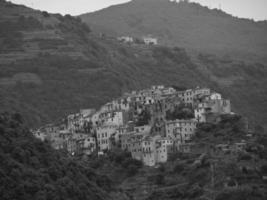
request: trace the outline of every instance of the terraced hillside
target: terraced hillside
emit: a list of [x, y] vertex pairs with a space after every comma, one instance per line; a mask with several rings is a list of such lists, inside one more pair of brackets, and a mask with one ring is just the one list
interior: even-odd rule
[[266, 78], [267, 72], [265, 63], [245, 62], [230, 56], [220, 56], [210, 55], [196, 51], [188, 53], [181, 47], [175, 47], [132, 45], [118, 43], [114, 38], [107, 36], [101, 36], [92, 29], [82, 23], [80, 19], [69, 16], [53, 15], [46, 12], [41, 12], [22, 6], [15, 5], [1, 0], [0, 2], [0, 111], [14, 111], [22, 113], [30, 126], [37, 126], [41, 124], [54, 121], [69, 113], [75, 112], [81, 108], [97, 107], [113, 98], [120, 96], [125, 91], [149, 87], [154, 84], [175, 85], [182, 87], [206, 86], [216, 90], [232, 100], [234, 110], [249, 117], [253, 122], [267, 125], [267, 99]]
[[232, 16], [218, 9], [210, 9], [199, 4], [195, 3], [188, 3], [184, 1], [178, 2], [167, 0], [132, 0], [126, 3], [109, 7], [102, 10], [91, 13], [81, 15], [82, 20], [95, 30], [101, 32], [116, 35], [114, 36], [128, 35], [136, 37], [151, 35], [158, 38], [160, 44], [171, 46], [181, 46], [189, 50], [196, 50], [205, 53], [215, 53], [218, 55], [233, 55], [238, 58], [250, 60], [252, 59], [256, 60], [260, 59], [266, 62], [267, 56], [267, 40], [265, 36], [267, 33], [267, 22], [256, 22], [246, 19], [240, 19]]

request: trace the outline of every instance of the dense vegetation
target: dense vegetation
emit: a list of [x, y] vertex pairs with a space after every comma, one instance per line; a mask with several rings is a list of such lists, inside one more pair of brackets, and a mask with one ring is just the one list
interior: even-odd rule
[[246, 136], [245, 123], [241, 116], [237, 115], [223, 115], [220, 123], [217, 124], [207, 123], [200, 124], [196, 132], [195, 139], [199, 141], [204, 141], [212, 144], [225, 143], [236, 141], [241, 141], [242, 139], [246, 139]]
[[191, 107], [187, 107], [184, 105], [180, 105], [175, 107], [174, 111], [170, 112], [172, 111], [167, 111], [166, 116], [167, 120], [185, 119], [193, 119], [194, 117], [194, 112]]
[[15, 115], [1, 114], [0, 119], [0, 200], [7, 200], [13, 199], [20, 200], [28, 200], [33, 199], [37, 200], [72, 199], [80, 200], [89, 199], [110, 199], [110, 198], [106, 190], [111, 189], [111, 183], [107, 177], [98, 175], [88, 165], [88, 163], [68, 157], [66, 153], [62, 152], [57, 152], [51, 148], [49, 144], [40, 141], [34, 138], [27, 128], [24, 127], [20, 115], [16, 114]]
[[[156, 168], [144, 167], [141, 162], [132, 159], [130, 153], [115, 149], [100, 158], [93, 154], [89, 159], [75, 158], [69, 156], [64, 152], [53, 150], [48, 143], [44, 143], [34, 138], [24, 125], [23, 120], [19, 114], [10, 115], [5, 113], [0, 115], [0, 198], [4, 200], [15, 199], [19, 200], [30, 199], [78, 199], [117, 199], [121, 200], [140, 199], [154, 200], [161, 199], [169, 200], [174, 199], [190, 199], [194, 200], [214, 198], [218, 200], [224, 199], [235, 200], [244, 199], [255, 200], [267, 198], [266, 183], [261, 177], [267, 175], [267, 159], [266, 155], [267, 137], [259, 128], [246, 150], [235, 155], [225, 154], [222, 160], [208, 154], [190, 154], [176, 153], [170, 156], [167, 163], [161, 165]], [[194, 142], [212, 144], [229, 142], [236, 142], [245, 137], [243, 122], [239, 116], [225, 116], [220, 124], [202, 124], [199, 128]], [[212, 176], [215, 182], [212, 186]], [[223, 132], [224, 136], [217, 134]], [[210, 170], [213, 165], [214, 171]]]

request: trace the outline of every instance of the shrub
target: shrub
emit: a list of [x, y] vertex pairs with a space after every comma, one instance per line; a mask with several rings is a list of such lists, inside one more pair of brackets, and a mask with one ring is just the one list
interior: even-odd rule
[[178, 173], [178, 174], [183, 172], [184, 168], [184, 165], [182, 164], [178, 164], [174, 167], [173, 171], [174, 173]]
[[50, 14], [48, 12], [44, 11], [43, 10], [42, 15], [47, 18], [48, 17], [50, 17]]

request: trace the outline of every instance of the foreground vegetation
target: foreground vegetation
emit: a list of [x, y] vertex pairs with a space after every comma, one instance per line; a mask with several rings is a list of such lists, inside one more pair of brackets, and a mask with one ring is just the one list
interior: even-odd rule
[[[30, 199], [71, 199], [117, 199], [126, 200], [135, 199], [139, 200], [176, 199], [213, 199], [220, 200], [224, 199], [235, 200], [247, 199], [251, 200], [266, 199], [267, 182], [262, 179], [267, 175], [267, 136], [259, 129], [254, 134], [253, 140], [250, 140], [245, 152], [241, 152], [237, 154], [225, 154], [219, 157], [209, 153], [203, 155], [201, 152], [189, 154], [176, 153], [170, 156], [168, 162], [153, 168], [143, 166], [141, 162], [132, 159], [129, 153], [116, 149], [101, 157], [93, 155], [89, 158], [70, 157], [67, 153], [53, 150], [48, 143], [44, 143], [34, 138], [24, 124], [23, 120], [19, 114], [10, 115], [6, 113], [0, 115], [0, 198], [4, 200], [15, 199], [19, 200]], [[198, 128], [194, 142], [200, 144], [204, 143], [212, 145], [222, 143], [227, 141], [236, 142], [241, 138], [246, 139], [246, 134], [242, 125], [242, 117], [226, 117], [223, 121], [217, 125], [203, 124]]]
[[11, 116], [7, 114], [2, 114], [0, 117], [0, 156], [1, 160], [0, 171], [0, 199], [5, 200], [15, 199], [18, 200], [28, 200], [33, 199], [37, 200], [70, 199], [82, 200], [87, 199], [110, 199], [107, 188], [111, 189], [111, 184], [109, 185], [102, 186], [103, 181], [107, 182], [105, 176], [98, 175], [88, 166], [86, 162], [81, 161], [68, 157], [65, 152], [58, 152], [52, 149], [49, 144], [40, 141], [34, 138], [27, 128], [24, 127], [21, 117], [17, 114]]

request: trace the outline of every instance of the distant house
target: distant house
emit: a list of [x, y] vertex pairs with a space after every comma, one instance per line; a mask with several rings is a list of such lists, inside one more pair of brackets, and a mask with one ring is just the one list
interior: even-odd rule
[[120, 36], [122, 37], [118, 37], [117, 40], [122, 42], [129, 43], [133, 43], [134, 41], [133, 37], [127, 36]]
[[146, 36], [148, 37], [143, 37], [143, 40], [146, 45], [158, 45], [158, 39], [151, 36]]

